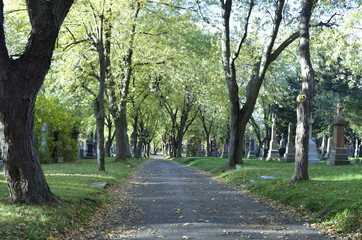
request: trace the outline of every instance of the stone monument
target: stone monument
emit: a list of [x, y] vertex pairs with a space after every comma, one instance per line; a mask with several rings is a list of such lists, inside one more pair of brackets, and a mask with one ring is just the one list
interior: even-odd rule
[[198, 142], [198, 146], [197, 150], [198, 148], [196, 155], [196, 157], [202, 157], [203, 156], [203, 152], [201, 146], [202, 145], [201, 142], [202, 142], [201, 137], [199, 137]]
[[321, 148], [322, 159], [327, 159], [326, 154], [327, 156], [327, 139], [325, 135], [323, 137]]
[[225, 139], [224, 142], [223, 147], [222, 158], [228, 158], [228, 148], [227, 139]]
[[247, 158], [256, 158], [255, 145], [255, 140], [253, 136], [251, 136], [249, 140], [250, 140], [249, 143], [250, 144], [249, 149], [247, 156]]
[[287, 163], [295, 162], [295, 150], [292, 135], [292, 123], [289, 123], [288, 130], [288, 142], [286, 148], [286, 153], [284, 155], [284, 161]]
[[278, 145], [276, 137], [276, 128], [275, 119], [273, 116], [272, 123], [273, 121], [272, 127], [271, 138], [269, 150], [268, 155], [266, 160], [272, 160], [274, 158], [280, 158], [279, 152]]
[[318, 159], [317, 147], [315, 142], [313, 141], [312, 136], [312, 125], [314, 122], [314, 120], [311, 115], [310, 119], [309, 128], [309, 136], [308, 159], [308, 164], [319, 164], [320, 162], [319, 157]]
[[331, 153], [332, 146], [333, 142], [332, 144], [332, 139], [330, 136], [327, 141], [327, 150], [325, 155], [325, 159], [328, 159], [330, 153]]
[[284, 155], [286, 151], [286, 142], [284, 136], [284, 134], [282, 134], [282, 138], [280, 142], [280, 145], [279, 152], [280, 157], [281, 159]]
[[86, 157], [92, 157], [90, 158], [94, 157], [94, 147], [93, 136], [93, 132], [91, 132], [90, 137], [87, 138], [86, 143]]
[[342, 116], [342, 112], [343, 108], [341, 104], [337, 104], [337, 115], [334, 120], [332, 124], [333, 124], [333, 144], [332, 149], [327, 162], [328, 165], [347, 165], [351, 163], [348, 159], [348, 155], [346, 151], [345, 144], [345, 139], [344, 128], [346, 124], [346, 122]]

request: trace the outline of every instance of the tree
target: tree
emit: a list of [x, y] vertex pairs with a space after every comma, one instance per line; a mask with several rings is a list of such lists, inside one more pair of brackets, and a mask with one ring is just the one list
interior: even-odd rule
[[35, 204], [46, 203], [59, 203], [59, 200], [50, 190], [41, 167], [36, 149], [34, 130], [34, 111], [37, 94], [44, 80], [46, 74], [49, 69], [53, 52], [60, 28], [74, 0], [55, 0], [51, 2], [39, 0], [26, 0], [27, 9], [31, 26], [31, 31], [25, 48], [21, 54], [14, 58], [9, 55], [5, 39], [4, 28], [4, 5], [3, 0], [0, 0], [0, 7], [0, 118], [0, 140], [3, 150], [4, 171], [10, 195], [10, 200], [17, 203]]
[[308, 157], [309, 135], [309, 124], [314, 85], [314, 72], [311, 61], [310, 50], [309, 24], [314, 2], [314, 0], [305, 0], [301, 14], [300, 27], [300, 60], [302, 80], [302, 94], [298, 95], [297, 100], [297, 127], [296, 131], [295, 154], [295, 170], [293, 180], [296, 182], [309, 179], [308, 170]]
[[242, 141], [247, 124], [253, 112], [259, 91], [269, 66], [280, 54], [283, 50], [297, 38], [297, 33], [292, 34], [285, 40], [273, 51], [274, 46], [280, 27], [284, 5], [284, 0], [278, 0], [275, 4], [275, 14], [273, 17], [272, 31], [268, 39], [263, 52], [257, 59], [253, 66], [248, 83], [246, 87], [246, 98], [242, 107], [239, 95], [239, 87], [237, 82], [235, 62], [239, 55], [248, 33], [248, 29], [249, 21], [254, 4], [253, 0], [250, 1], [247, 15], [244, 27], [244, 33], [237, 46], [235, 53], [232, 55], [231, 49], [230, 26], [230, 19], [232, 7], [232, 0], [220, 1], [220, 5], [222, 14], [222, 55], [224, 71], [229, 93], [229, 100], [231, 112], [231, 130], [228, 161], [227, 163], [228, 167], [234, 167], [236, 163], [242, 159]]

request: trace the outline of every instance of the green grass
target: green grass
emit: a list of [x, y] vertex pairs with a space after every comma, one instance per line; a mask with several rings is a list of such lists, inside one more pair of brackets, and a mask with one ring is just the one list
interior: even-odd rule
[[[243, 165], [243, 169], [233, 170], [227, 169], [225, 165], [227, 159], [217, 158], [184, 158], [177, 161], [209, 172], [218, 176], [235, 185], [246, 184], [250, 191], [258, 195], [292, 207], [303, 212], [308, 216], [308, 221], [312, 223], [318, 223], [332, 228], [338, 232], [350, 233], [361, 231], [361, 226], [362, 206], [361, 202], [362, 194], [362, 168], [361, 164], [355, 166], [353, 159], [350, 166], [327, 166], [325, 161], [321, 161], [320, 165], [309, 165], [309, 174], [310, 180], [297, 183], [293, 183], [290, 181], [294, 173], [294, 163], [283, 163], [275, 161], [265, 161], [253, 159], [245, 159]], [[276, 180], [260, 181], [260, 176], [273, 176], [278, 178]], [[251, 179], [258, 181], [253, 185], [248, 184]]]
[[[144, 161], [141, 159], [131, 159], [125, 162], [114, 162], [114, 158], [106, 158], [106, 172], [101, 172], [97, 170], [97, 163], [95, 159], [89, 160], [81, 160], [74, 163], [54, 164], [42, 165], [50, 190], [60, 198], [65, 203], [61, 206], [55, 207], [45, 205], [35, 206], [9, 203], [9, 195], [5, 179], [1, 176], [0, 181], [0, 236], [5, 236], [9, 239], [44, 239], [49, 236], [50, 232], [54, 233], [61, 232], [72, 225], [85, 219], [102, 203], [108, 200], [107, 191], [95, 186], [90, 186], [90, 183], [96, 181], [103, 181], [109, 184], [119, 184], [126, 179], [129, 173], [133, 171], [136, 166], [140, 165]], [[131, 165], [131, 167], [126, 166]]]

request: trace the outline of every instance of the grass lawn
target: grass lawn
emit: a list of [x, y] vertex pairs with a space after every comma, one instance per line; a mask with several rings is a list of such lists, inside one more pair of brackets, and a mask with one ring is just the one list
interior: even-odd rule
[[130, 159], [125, 162], [114, 162], [114, 158], [106, 158], [106, 172], [101, 172], [97, 170], [97, 164], [96, 159], [86, 160], [79, 160], [74, 163], [52, 164], [42, 165], [43, 170], [50, 188], [53, 193], [60, 197], [64, 204], [58, 207], [44, 206], [32, 206], [9, 203], [9, 195], [6, 182], [3, 176], [0, 179], [0, 233], [1, 239], [44, 239], [50, 236], [50, 232], [54, 233], [61, 232], [75, 224], [82, 221], [88, 217], [90, 213], [103, 203], [107, 201], [107, 191], [95, 186], [90, 186], [90, 183], [97, 181], [107, 182], [109, 184], [120, 184], [127, 179], [128, 174], [134, 170], [137, 166], [144, 162], [142, 159]]
[[[289, 182], [294, 173], [294, 163], [285, 163], [274, 161], [265, 161], [254, 159], [245, 159], [241, 169], [234, 170], [230, 170], [225, 167], [226, 159], [218, 158], [182, 158], [177, 161], [209, 172], [222, 178], [234, 185], [244, 184], [248, 186], [248, 190], [258, 195], [292, 207], [306, 214], [309, 222], [321, 224], [341, 233], [355, 233], [361, 231], [362, 200], [362, 164], [355, 165], [353, 159], [350, 166], [327, 166], [325, 161], [321, 161], [320, 165], [309, 165], [309, 174], [310, 180], [297, 183]], [[274, 180], [260, 181], [260, 176], [273, 176], [278, 178]], [[249, 184], [250, 179], [256, 180], [258, 182], [253, 185]]]

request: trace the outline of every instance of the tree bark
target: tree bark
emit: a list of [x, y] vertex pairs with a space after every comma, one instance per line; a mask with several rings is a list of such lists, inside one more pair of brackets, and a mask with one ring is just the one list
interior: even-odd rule
[[59, 1], [55, 0], [52, 5], [45, 1], [35, 0], [26, 0], [27, 8], [32, 28], [28, 42], [22, 54], [15, 60], [8, 55], [5, 39], [4, 30], [4, 5], [2, 0], [0, 3], [0, 141], [2, 148], [2, 154], [4, 165], [4, 173], [7, 183], [11, 201], [18, 203], [34, 204], [51, 203], [60, 203], [60, 201], [50, 190], [41, 167], [35, 145], [34, 124], [34, 112], [36, 97], [39, 90], [49, 69], [53, 52], [60, 27], [70, 8], [73, 3], [72, 0]]
[[295, 160], [295, 172], [292, 180], [296, 182], [309, 179], [308, 170], [309, 125], [310, 116], [314, 85], [314, 71], [311, 62], [309, 40], [310, 42], [309, 33], [309, 23], [313, 8], [314, 0], [305, 0], [301, 14], [300, 27], [300, 43], [299, 47], [300, 53], [300, 59], [302, 79], [302, 93], [297, 98], [297, 124], [295, 146], [296, 151]]
[[116, 139], [116, 146], [117, 144], [116, 151], [116, 160], [114, 161], [123, 161], [127, 159], [127, 158], [132, 156], [131, 155], [129, 144], [129, 141], [127, 132], [127, 128], [126, 109], [124, 105], [121, 110], [116, 116], [114, 119], [115, 123]]

